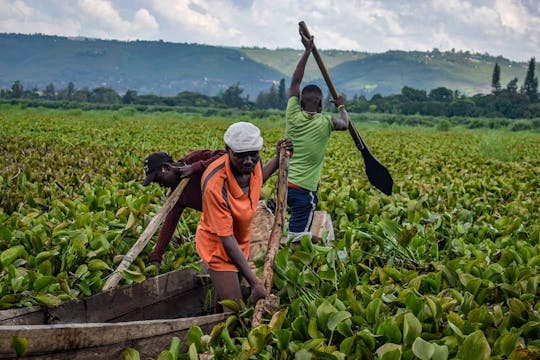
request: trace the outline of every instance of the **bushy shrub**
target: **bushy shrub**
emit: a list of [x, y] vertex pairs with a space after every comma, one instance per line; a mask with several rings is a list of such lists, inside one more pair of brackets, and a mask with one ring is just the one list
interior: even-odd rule
[[450, 122], [446, 119], [443, 119], [437, 124], [436, 129], [439, 131], [445, 131], [443, 132], [449, 131], [451, 126]]

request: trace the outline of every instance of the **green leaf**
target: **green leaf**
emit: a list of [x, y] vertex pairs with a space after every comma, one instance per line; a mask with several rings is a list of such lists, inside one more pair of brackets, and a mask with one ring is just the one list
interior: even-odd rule
[[484, 334], [482, 330], [477, 330], [466, 337], [458, 352], [458, 357], [463, 360], [480, 360], [489, 359], [491, 354], [491, 349], [489, 344], [486, 339]]
[[280, 310], [273, 315], [271, 320], [269, 324], [269, 329], [274, 330], [281, 329], [282, 326], [287, 314], [288, 310], [288, 308], [287, 308], [283, 310]]
[[14, 351], [17, 358], [20, 358], [25, 356], [27, 351], [28, 346], [28, 342], [27, 338], [19, 336], [12, 336], [11, 339], [11, 345]]
[[237, 301], [229, 299], [225, 299], [218, 302], [222, 305], [228, 308], [232, 311], [236, 313], [237, 313], [240, 311], [240, 307]]
[[47, 306], [52, 307], [58, 306], [61, 302], [61, 299], [54, 295], [50, 294], [38, 294], [33, 297], [37, 300], [37, 301]]
[[420, 337], [417, 337], [413, 343], [412, 348], [412, 350], [415, 356], [416, 356], [421, 360], [430, 360], [432, 357], [435, 351], [434, 346]]
[[448, 358], [449, 353], [448, 346], [444, 345], [433, 344], [434, 349], [434, 353], [432, 357], [432, 360], [447, 360]]
[[404, 317], [403, 328], [403, 339], [405, 345], [412, 345], [415, 339], [421, 335], [422, 326], [419, 320], [411, 313], [407, 313]]
[[328, 318], [329, 320], [330, 315], [337, 312], [338, 310], [329, 302], [325, 300], [318, 306], [316, 311], [317, 315], [317, 321], [318, 325], [322, 328], [327, 328]]
[[140, 360], [140, 356], [138, 351], [136, 349], [132, 348], [127, 348], [122, 351], [122, 355], [124, 360]]
[[188, 353], [189, 357], [190, 360], [199, 360], [198, 354], [197, 347], [193, 342], [189, 347]]
[[285, 329], [276, 329], [278, 330], [273, 330], [272, 333], [274, 336], [277, 343], [278, 348], [281, 352], [282, 351], [288, 350], [287, 349], [292, 337], [292, 331]]
[[24, 256], [26, 253], [25, 247], [21, 245], [17, 245], [11, 247], [6, 250], [3, 251], [0, 255], [0, 259], [1, 263], [4, 268], [11, 264], [14, 261], [19, 258]]
[[356, 336], [352, 336], [345, 338], [340, 344], [340, 351], [346, 355], [350, 357], [353, 353], [356, 340]]
[[324, 336], [318, 329], [317, 325], [317, 321], [315, 318], [311, 318], [309, 321], [308, 329], [308, 333], [311, 338], [314, 339], [324, 337]]
[[329, 330], [334, 331], [338, 325], [340, 323], [345, 320], [350, 318], [351, 316], [350, 312], [344, 311], [339, 311], [335, 313], [332, 313], [328, 319], [327, 326]]
[[309, 360], [313, 359], [313, 357], [311, 353], [307, 350], [303, 348], [296, 352], [295, 355], [295, 360]]
[[513, 333], [509, 332], [501, 336], [499, 343], [500, 347], [502, 353], [508, 357], [514, 350], [516, 347], [516, 343], [519, 338], [519, 333]]
[[249, 343], [253, 349], [257, 352], [263, 350], [266, 344], [266, 339], [269, 334], [269, 329], [267, 325], [259, 325], [251, 330], [248, 335], [248, 339]]
[[170, 351], [169, 350], [165, 350], [161, 352], [158, 357], [157, 360], [174, 360], [174, 359]]
[[380, 310], [382, 303], [383, 302], [379, 299], [373, 299], [368, 305], [366, 311], [366, 319], [369, 323], [374, 324], [376, 324], [379, 320], [380, 315]]
[[127, 222], [125, 228], [126, 231], [134, 230], [136, 228], [137, 224], [136, 218], [134, 214], [131, 211]]
[[180, 338], [176, 337], [178, 336], [173, 336], [171, 339], [171, 343], [169, 349], [170, 355], [171, 353], [172, 360], [178, 360], [180, 350], [181, 342]]
[[107, 270], [112, 270], [112, 269], [104, 260], [100, 259], [91, 259], [88, 263], [88, 268], [90, 271]]
[[56, 277], [48, 275], [44, 275], [46, 276], [41, 276], [36, 279], [33, 284], [33, 290], [37, 292], [39, 292], [43, 290], [46, 290], [49, 285], [50, 287], [50, 285], [58, 282], [58, 279]]
[[392, 343], [387, 343], [379, 347], [376, 351], [376, 353], [379, 358], [379, 359], [390, 360], [400, 360], [401, 358], [402, 351], [401, 349], [401, 345]]
[[400, 328], [390, 320], [386, 320], [381, 322], [377, 329], [376, 334], [385, 336], [387, 340], [386, 342], [395, 343], [401, 343], [402, 339], [402, 334]]
[[314, 339], [311, 339], [305, 342], [302, 347], [305, 349], [309, 350], [318, 348], [324, 344], [326, 340], [325, 338], [318, 338]]
[[203, 332], [201, 328], [198, 326], [194, 326], [190, 328], [188, 332], [187, 339], [188, 344], [193, 345], [195, 345], [198, 351], [202, 351], [201, 337], [203, 336]]

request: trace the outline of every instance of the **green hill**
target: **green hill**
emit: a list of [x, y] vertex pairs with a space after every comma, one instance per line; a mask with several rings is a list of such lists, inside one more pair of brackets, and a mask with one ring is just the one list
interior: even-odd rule
[[[503, 87], [516, 76], [521, 84], [526, 74], [528, 64], [511, 61], [505, 58], [467, 52], [448, 52], [390, 51], [379, 54], [372, 54], [352, 51], [322, 50], [321, 55], [338, 91], [348, 95], [361, 94], [370, 96], [379, 93], [383, 95], [399, 93], [405, 85], [420, 89], [430, 90], [442, 86], [455, 90], [468, 95], [479, 93], [487, 93], [491, 91], [491, 78], [494, 65], [497, 61], [501, 68], [501, 83]], [[256, 48], [241, 48], [240, 50], [253, 59], [290, 76], [301, 54], [299, 50], [284, 49], [272, 50]], [[324, 82], [314, 60], [310, 57], [304, 79], [324, 86]]]
[[[134, 41], [128, 42], [40, 35], [0, 34], [0, 88], [9, 88], [15, 80], [20, 80], [26, 89], [36, 88], [43, 89], [51, 82], [58, 89], [64, 88], [70, 81], [78, 88], [108, 86], [123, 94], [129, 88], [142, 94], [149, 93], [170, 96], [186, 90], [215, 95], [237, 82], [252, 99], [261, 91], [268, 91], [272, 83], [284, 78], [288, 81], [302, 52], [294, 49], [235, 48], [155, 41]], [[323, 50], [321, 54], [338, 90], [350, 96], [363, 94], [369, 97], [377, 93], [384, 95], [399, 93], [404, 85], [427, 90], [442, 86], [468, 94], [489, 92], [493, 67], [496, 61], [501, 67], [501, 83], [503, 87], [516, 76], [522, 84], [527, 68], [525, 63], [514, 62], [504, 58], [463, 52], [418, 52], [390, 51], [380, 54], [335, 50]], [[324, 86], [320, 73], [311, 57], [305, 75], [305, 81], [314, 82]]]
[[64, 87], [71, 81], [77, 88], [107, 86], [121, 92], [131, 89], [144, 93], [153, 93], [163, 95], [173, 95], [184, 90], [190, 90], [208, 94], [216, 94], [239, 81], [246, 93], [257, 94], [260, 90], [269, 88], [272, 81], [279, 81], [281, 74], [265, 65], [252, 60], [236, 49], [201, 45], [143, 41], [126, 42], [103, 40], [75, 39], [53, 36], [0, 34], [0, 87], [10, 87], [15, 80], [21, 80], [25, 88], [37, 87], [41, 89], [52, 82], [57, 89]]

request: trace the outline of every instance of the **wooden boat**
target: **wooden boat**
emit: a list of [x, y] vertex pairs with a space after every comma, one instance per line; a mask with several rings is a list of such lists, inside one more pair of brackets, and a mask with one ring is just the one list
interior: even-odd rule
[[11, 338], [16, 335], [28, 339], [27, 359], [122, 359], [122, 349], [130, 347], [139, 351], [141, 359], [157, 357], [161, 351], [168, 349], [172, 336], [178, 336], [184, 343], [189, 328], [196, 325], [201, 327], [207, 334], [214, 325], [226, 319], [229, 314], [215, 312], [212, 302], [211, 285], [207, 275], [190, 268], [185, 268], [154, 277], [137, 284], [113, 289], [84, 299], [65, 302], [54, 308], [38, 306], [0, 311], [0, 358], [16, 358], [11, 343]]
[[[72, 359], [76, 360], [97, 359], [122, 359], [122, 349], [130, 347], [139, 351], [141, 359], [156, 358], [161, 351], [168, 349], [173, 336], [180, 337], [186, 350], [186, 336], [191, 326], [200, 326], [205, 333], [209, 333], [214, 325], [225, 320], [230, 314], [216, 312], [213, 302], [212, 286], [209, 277], [206, 273], [190, 268], [185, 268], [154, 277], [137, 284], [108, 290], [87, 298], [65, 302], [54, 308], [38, 306], [0, 311], [0, 359], [16, 359], [10, 340], [14, 336], [24, 337], [29, 341], [25, 359]], [[273, 215], [266, 207], [264, 211], [259, 211], [254, 220], [254, 233], [252, 234], [251, 255], [255, 255], [266, 247], [267, 237], [273, 222]], [[332, 241], [334, 237], [332, 223], [327, 213], [316, 211], [311, 231], [318, 236], [325, 236]]]

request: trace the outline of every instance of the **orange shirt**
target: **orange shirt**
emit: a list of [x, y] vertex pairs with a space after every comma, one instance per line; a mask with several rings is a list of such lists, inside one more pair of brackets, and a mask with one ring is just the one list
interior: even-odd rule
[[203, 209], [196, 233], [196, 246], [197, 252], [203, 261], [214, 271], [239, 271], [229, 258], [224, 248], [220, 237], [234, 235], [247, 260], [249, 256], [249, 251], [253, 218], [257, 209], [263, 182], [262, 163], [257, 164], [250, 178], [250, 185], [248, 194], [244, 193], [238, 184], [232, 172], [228, 154], [226, 154], [209, 165], [202, 177], [201, 184]]

